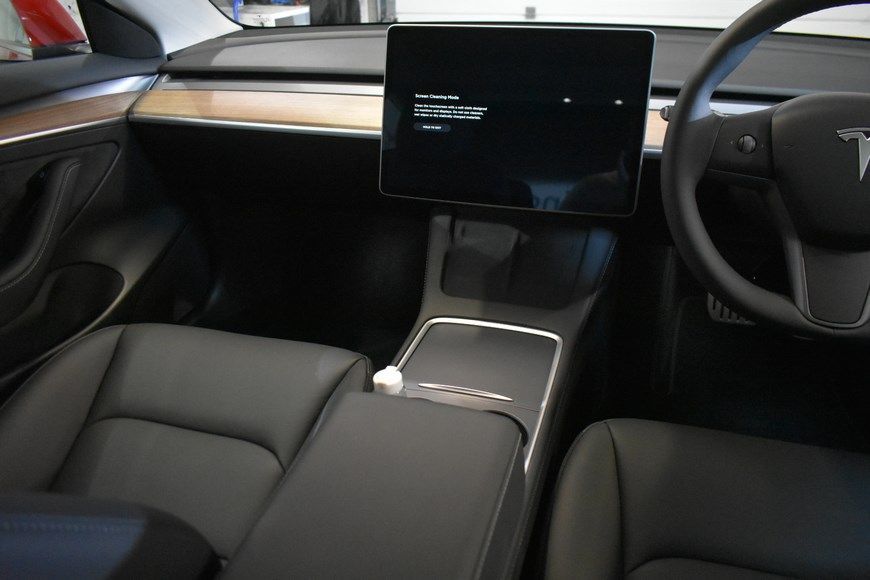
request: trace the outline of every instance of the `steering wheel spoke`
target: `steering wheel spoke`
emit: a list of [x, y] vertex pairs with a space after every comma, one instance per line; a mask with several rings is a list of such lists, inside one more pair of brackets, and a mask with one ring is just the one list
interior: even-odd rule
[[707, 167], [707, 176], [718, 180], [745, 186], [764, 186], [774, 178], [771, 129], [773, 115], [779, 106], [773, 106], [762, 110], [744, 114], [723, 116]]
[[774, 186], [767, 193], [767, 200], [782, 238], [791, 289], [791, 298], [798, 309], [810, 322], [834, 329], [846, 329], [863, 326], [870, 318], [870, 249], [833, 249], [801, 238], [795, 228], [778, 189]]
[[787, 252], [793, 296], [796, 305], [809, 319], [822, 325], [834, 328], [854, 328], [866, 323], [870, 314], [868, 307], [868, 292], [870, 288], [870, 251], [846, 251], [815, 246], [801, 241]]

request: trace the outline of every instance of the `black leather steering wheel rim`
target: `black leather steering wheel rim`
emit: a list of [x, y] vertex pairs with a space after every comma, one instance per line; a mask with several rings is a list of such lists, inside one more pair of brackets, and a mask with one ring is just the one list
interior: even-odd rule
[[848, 5], [863, 4], [867, 0], [764, 0], [739, 18], [717, 38], [705, 53], [695, 71], [685, 83], [671, 113], [663, 149], [661, 181], [664, 209], [676, 246], [691, 271], [711, 293], [737, 311], [752, 319], [782, 328], [797, 335], [819, 337], [846, 336], [861, 337], [870, 336], [867, 323], [857, 326], [821, 324], [805, 315], [791, 298], [762, 288], [745, 279], [726, 262], [714, 245], [701, 219], [696, 198], [696, 188], [706, 171], [715, 143], [715, 136], [722, 122], [722, 116], [711, 112], [710, 101], [716, 88], [746, 57], [757, 44], [774, 29], [803, 15], [829, 8]]

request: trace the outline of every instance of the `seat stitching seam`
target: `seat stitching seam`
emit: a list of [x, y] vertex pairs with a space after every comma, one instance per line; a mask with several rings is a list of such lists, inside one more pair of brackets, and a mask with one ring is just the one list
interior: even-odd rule
[[0, 407], [0, 415], [2, 415], [6, 408], [11, 405], [12, 401], [31, 384], [37, 380], [48, 366], [54, 361], [59, 358], [65, 353], [79, 343], [88, 338], [104, 332], [115, 327], [110, 326], [79, 337], [75, 339], [67, 345], [44, 361], [28, 379], [18, 387]]
[[369, 363], [369, 359], [364, 356], [359, 356], [348, 368], [342, 377], [337, 383], [321, 408], [321, 411], [307, 435], [288, 465], [283, 474], [263, 503], [263, 507], [257, 515], [247, 532], [239, 542], [233, 554], [234, 556], [247, 543], [248, 539], [252, 534], [257, 525], [268, 511], [284, 484], [286, 480], [292, 472], [293, 468], [300, 459], [318, 429], [324, 415], [325, 410], [338, 387], [354, 367], [361, 361], [365, 363], [368, 371]]
[[627, 575], [626, 570], [624, 543], [625, 529], [623, 512], [622, 507], [622, 489], [621, 485], [618, 455], [612, 430], [608, 422], [604, 420], [604, 424], [607, 428], [610, 439], [614, 462], [617, 488], [617, 507], [619, 515], [620, 544], [619, 551], [623, 578]]
[[331, 394], [327, 397], [327, 401], [335, 392], [339, 388], [353, 368], [360, 362], [365, 361], [365, 357], [360, 356], [352, 362], [346, 370], [332, 388]]
[[365, 363], [366, 369], [366, 374], [369, 375], [369, 359], [364, 356], [360, 356], [352, 362], [339, 380], [335, 384], [321, 406], [320, 412], [311, 425], [308, 430], [308, 434], [294, 455], [294, 457], [287, 469], [288, 473], [296, 460], [302, 453], [315, 433], [319, 430], [321, 425], [325, 418], [325, 415], [337, 391], [355, 366], [361, 362]]
[[92, 400], [85, 418], [85, 422], [83, 429], [94, 423], [89, 422], [97, 400], [103, 392], [109, 372], [115, 362], [119, 352], [121, 349], [121, 344], [128, 327], [124, 326], [121, 331], [116, 342], [109, 362], [104, 370], [103, 375]]
[[[354, 367], [361, 362], [366, 363], [366, 370], [367, 376], [369, 371], [369, 363], [366, 356], [360, 356], [352, 362], [338, 381], [334, 385], [320, 407], [320, 411], [317, 416], [308, 428], [308, 434], [294, 455], [294, 459], [288, 469], [291, 467], [296, 458], [306, 446], [308, 442], [319, 429], [325, 418], [325, 414], [333, 401], [333, 398], [340, 387]], [[366, 387], [364, 384], [364, 393]]]
[[783, 576], [782, 573], [746, 566], [739, 564], [688, 556], [657, 556], [646, 561], [640, 564], [627, 573], [626, 576], [630, 575], [648, 564], [661, 560], [677, 559], [682, 560], [687, 560], [737, 568], [770, 575], [779, 576]]
[[305, 445], [304, 443], [291, 461], [289, 466], [284, 470], [284, 472], [263, 502], [263, 506], [251, 521], [251, 525], [236, 546], [232, 554], [228, 554], [227, 561], [242, 549], [253, 532], [257, 525], [263, 518], [276, 498], [279, 491], [283, 486], [284, 483], [291, 473], [291, 469], [298, 459]]
[[47, 521], [43, 518], [37, 518], [29, 519], [30, 516], [19, 516], [18, 519], [5, 519], [0, 522], [0, 530], [7, 532], [38, 532], [51, 534], [75, 536], [83, 534], [128, 535], [142, 531], [141, 523], [119, 521], [115, 523], [71, 523], [60, 521]]
[[122, 419], [152, 423], [159, 425], [180, 429], [217, 437], [221, 437], [247, 443], [262, 448], [273, 456], [284, 472], [284, 466], [280, 459], [273, 450], [258, 442], [241, 437], [209, 431], [149, 418], [139, 417], [128, 415], [112, 415], [114, 416], [103, 417], [89, 424], [86, 428], [92, 427], [103, 421], [118, 419]]
[[105, 387], [106, 379], [112, 366], [113, 365], [120, 350], [121, 343], [128, 327], [123, 325], [114, 346], [111, 357], [103, 372], [103, 375], [91, 401], [83, 422], [82, 427], [74, 439], [48, 487], [49, 490], [53, 489], [56, 484], [58, 479], [66, 466], [72, 453], [79, 441], [83, 432], [92, 424], [88, 421], [92, 414], [97, 399], [100, 395]]

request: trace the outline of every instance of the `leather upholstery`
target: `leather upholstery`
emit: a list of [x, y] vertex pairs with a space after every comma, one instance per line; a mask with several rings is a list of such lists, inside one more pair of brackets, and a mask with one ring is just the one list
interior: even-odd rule
[[223, 574], [222, 580], [271, 578], [326, 579], [426, 579], [503, 578], [513, 561], [516, 531], [525, 492], [521, 435], [515, 422], [504, 416], [411, 398], [381, 395], [350, 394], [342, 399], [301, 457]]
[[590, 426], [576, 441], [563, 466], [557, 489], [550, 531], [546, 574], [548, 578], [757, 578], [787, 576], [866, 577], [870, 570], [870, 458], [862, 455], [671, 424], [632, 420], [612, 420]]
[[257, 518], [331, 399], [344, 392], [365, 390], [370, 380], [370, 365], [365, 357], [343, 350], [295, 342], [244, 336], [197, 328], [149, 324], [107, 328], [79, 341], [47, 363], [0, 411], [0, 492], [49, 491], [136, 502], [171, 513], [196, 527], [210, 542], [219, 556], [229, 558]]
[[171, 515], [134, 504], [50, 494], [25, 494], [12, 496], [0, 496], [0, 570], [5, 578], [156, 578], [195, 579], [213, 576], [219, 569], [219, 562], [207, 541], [188, 524]]

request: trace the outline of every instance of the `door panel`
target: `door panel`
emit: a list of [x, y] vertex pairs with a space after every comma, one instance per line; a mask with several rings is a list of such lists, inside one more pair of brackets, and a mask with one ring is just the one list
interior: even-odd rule
[[[7, 203], [9, 211], [0, 214], [0, 222], [5, 224], [0, 241], [0, 327], [19, 315], [23, 307], [29, 304], [41, 286], [48, 271], [48, 261], [54, 252], [61, 233], [68, 222], [72, 208], [71, 199], [82, 163], [78, 157], [65, 157], [46, 164], [28, 178], [23, 189], [23, 195], [11, 197]], [[21, 175], [13, 170], [10, 182]]]
[[3, 65], [0, 77], [0, 404], [39, 364], [84, 334], [110, 324], [141, 321], [179, 322], [203, 303], [212, 280], [202, 237], [181, 208], [170, 200], [128, 125], [128, 111], [140, 94], [150, 86], [166, 56], [154, 35], [101, 0], [78, 0], [93, 52]]
[[[201, 244], [195, 229], [189, 227], [185, 213], [165, 196], [165, 189], [133, 136], [124, 116], [109, 124], [30, 139], [0, 147], [0, 401], [41, 362], [83, 334], [107, 325], [142, 320], [175, 322], [204, 300], [209, 281], [207, 260], [194, 250]], [[159, 274], [160, 279], [172, 281], [171, 290], [149, 281]]]
[[5, 65], [0, 76], [0, 404], [40, 363], [86, 333], [111, 324], [141, 321], [178, 322], [203, 303], [212, 278], [199, 230], [190, 226], [186, 214], [164, 194], [165, 188], [140, 149], [126, 120], [130, 107], [156, 77], [157, 69], [166, 59], [154, 35], [99, 0], [79, 0], [94, 54], [80, 54]]

